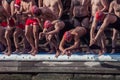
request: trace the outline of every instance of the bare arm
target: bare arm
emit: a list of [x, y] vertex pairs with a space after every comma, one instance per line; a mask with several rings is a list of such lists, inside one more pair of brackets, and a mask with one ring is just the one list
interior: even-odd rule
[[38, 3], [39, 7], [43, 7], [43, 0], [38, 0]]
[[75, 1], [71, 0], [70, 12], [70, 15], [72, 18], [73, 14], [74, 2]]
[[104, 31], [105, 29], [106, 28], [107, 28], [110, 22], [110, 18], [107, 17], [110, 15], [105, 16], [108, 18], [105, 18], [103, 23], [97, 33], [94, 39], [95, 39], [95, 43], [96, 41]]
[[60, 30], [64, 28], [64, 23], [60, 22], [56, 23], [55, 23], [54, 27], [56, 28], [54, 30], [47, 33], [47, 34], [52, 35], [54, 35], [60, 32]]
[[114, 3], [112, 1], [109, 8], [109, 13], [112, 13], [114, 9], [113, 10]]
[[15, 4], [13, 0], [10, 5], [11, 9], [11, 15], [13, 16], [15, 12], [15, 8], [14, 4]]
[[107, 0], [101, 0], [101, 3], [103, 7], [104, 8], [100, 10], [102, 11], [107, 11], [108, 9], [108, 4]]
[[51, 31], [46, 34], [50, 35], [54, 35], [60, 32], [61, 29], [60, 28], [56, 28], [56, 29]]
[[89, 0], [83, 0], [82, 2], [82, 6], [85, 6], [89, 4]]
[[92, 40], [93, 39], [95, 35], [95, 31], [97, 24], [96, 18], [93, 19], [95, 20], [93, 20], [90, 32], [90, 40]]
[[63, 37], [62, 39], [59, 46], [59, 50], [62, 52], [63, 52], [65, 48], [64, 47], [65, 41]]
[[62, 15], [63, 11], [63, 6], [61, 0], [58, 0], [58, 4], [59, 10], [59, 19]]

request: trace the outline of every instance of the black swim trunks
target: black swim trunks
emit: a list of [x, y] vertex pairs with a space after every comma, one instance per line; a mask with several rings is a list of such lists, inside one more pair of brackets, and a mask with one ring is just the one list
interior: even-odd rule
[[108, 28], [114, 28], [119, 31], [120, 31], [120, 18], [116, 16], [117, 18], [116, 22], [112, 23], [108, 25]]
[[[74, 26], [82, 26], [81, 22], [86, 18], [90, 19], [89, 18], [88, 14], [87, 16], [78, 17], [76, 16], [72, 18]], [[76, 25], [76, 21], [80, 23], [79, 24], [77, 23]]]
[[11, 4], [12, 0], [6, 0], [9, 5]]

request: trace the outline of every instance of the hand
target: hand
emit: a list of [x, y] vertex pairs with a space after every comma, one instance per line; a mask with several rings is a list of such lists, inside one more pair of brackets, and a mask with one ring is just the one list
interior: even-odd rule
[[47, 40], [50, 41], [51, 41], [52, 37], [52, 35], [47, 35]]
[[97, 40], [93, 39], [91, 40], [90, 41], [90, 45], [89, 46], [93, 45], [93, 43], [94, 45], [96, 41]]
[[62, 55], [66, 54], [67, 52], [66, 48], [62, 53]]
[[67, 54], [66, 52], [67, 56], [71, 56], [72, 52], [69, 50], [68, 52], [67, 50]]
[[45, 33], [41, 32], [39, 35], [39, 39], [42, 39], [45, 35]]

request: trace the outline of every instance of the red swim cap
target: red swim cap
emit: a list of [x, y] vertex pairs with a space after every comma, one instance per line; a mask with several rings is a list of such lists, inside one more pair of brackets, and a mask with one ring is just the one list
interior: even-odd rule
[[21, 1], [22, 0], [15, 0], [15, 5], [14, 6], [18, 8], [20, 7]]
[[96, 20], [101, 20], [101, 19], [104, 15], [105, 14], [101, 11], [97, 11], [95, 15]]
[[44, 28], [48, 29], [49, 28], [53, 26], [50, 20], [46, 20], [44, 23]]
[[68, 31], [66, 32], [65, 32], [63, 37], [66, 41], [70, 40], [72, 36], [70, 32]]
[[36, 6], [32, 6], [31, 11], [33, 14], [38, 13], [39, 8]]

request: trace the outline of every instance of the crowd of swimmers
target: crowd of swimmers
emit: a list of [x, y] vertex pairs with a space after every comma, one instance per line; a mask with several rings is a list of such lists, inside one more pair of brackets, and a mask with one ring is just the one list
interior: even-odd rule
[[[0, 0], [0, 49], [4, 54], [9, 56], [14, 53], [18, 54], [18, 53], [22, 54], [26, 53], [30, 54], [34, 56], [39, 52], [43, 50], [49, 53], [56, 53], [54, 57], [58, 57], [60, 55], [67, 55], [71, 57], [72, 53], [80, 51], [81, 47], [79, 46], [84, 42], [87, 46], [86, 52], [94, 51], [95, 48], [99, 50], [97, 50], [98, 55], [103, 55], [106, 51], [106, 36], [104, 32], [106, 28], [110, 28], [113, 30], [113, 34], [111, 38], [112, 40], [112, 49], [111, 53], [115, 52], [116, 41], [117, 39], [117, 35], [120, 30], [120, 0]], [[14, 51], [13, 49], [14, 46]]]

